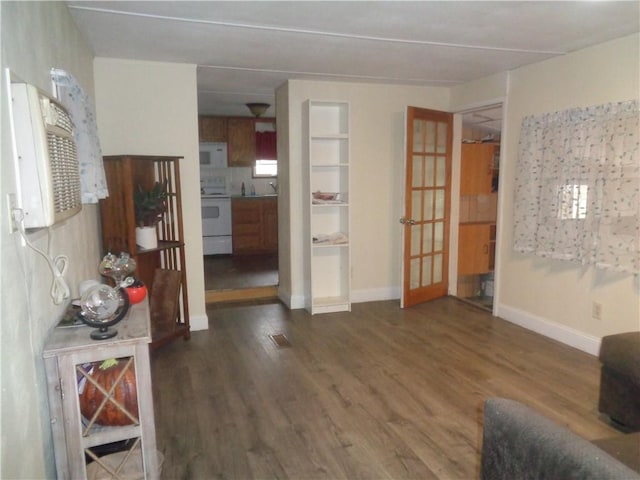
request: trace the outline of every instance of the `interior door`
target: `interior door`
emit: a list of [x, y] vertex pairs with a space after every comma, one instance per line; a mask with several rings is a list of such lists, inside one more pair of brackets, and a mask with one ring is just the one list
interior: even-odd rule
[[402, 293], [401, 306], [406, 307], [444, 296], [448, 293], [449, 227], [451, 169], [452, 123], [453, 115], [449, 113], [412, 107], [407, 107], [405, 129], [404, 202], [404, 214], [400, 221], [403, 225], [403, 256]]

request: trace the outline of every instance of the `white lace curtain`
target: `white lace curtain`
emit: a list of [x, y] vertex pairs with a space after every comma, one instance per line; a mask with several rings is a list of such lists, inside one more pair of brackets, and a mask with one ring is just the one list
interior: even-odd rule
[[74, 125], [74, 137], [76, 144], [79, 162], [81, 183], [81, 201], [85, 204], [98, 203], [99, 199], [108, 197], [108, 193], [101, 150], [98, 133], [94, 107], [91, 99], [72, 75], [62, 69], [51, 69], [51, 77], [57, 88], [59, 100], [68, 110]]
[[635, 100], [527, 117], [522, 121], [515, 190], [514, 250], [550, 258], [568, 260], [622, 272], [640, 273], [640, 160], [639, 103]]

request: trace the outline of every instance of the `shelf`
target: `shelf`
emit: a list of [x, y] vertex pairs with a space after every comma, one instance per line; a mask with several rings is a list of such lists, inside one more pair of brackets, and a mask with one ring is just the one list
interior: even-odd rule
[[311, 141], [318, 140], [333, 140], [337, 139], [340, 140], [345, 139], [346, 141], [349, 137], [350, 136], [347, 134], [341, 134], [339, 133], [335, 134], [329, 133], [325, 133], [327, 134], [313, 134], [311, 137]]
[[82, 443], [85, 448], [91, 448], [96, 446], [103, 445], [133, 438], [139, 438], [141, 433], [140, 425], [131, 425], [129, 426], [119, 426], [115, 427], [101, 426], [92, 430], [90, 435], [83, 437]]
[[331, 244], [333, 243], [312, 243], [312, 247], [315, 248], [346, 248], [350, 245], [347, 241], [347, 243]]
[[340, 296], [336, 297], [327, 297], [315, 298], [312, 305], [312, 313], [331, 313], [351, 310], [350, 301], [348, 298]]
[[175, 248], [179, 248], [184, 246], [184, 242], [170, 241], [166, 241], [158, 240], [158, 246], [152, 249], [148, 249], [142, 248], [137, 246], [137, 254], [142, 254], [155, 252], [162, 251], [168, 249]]

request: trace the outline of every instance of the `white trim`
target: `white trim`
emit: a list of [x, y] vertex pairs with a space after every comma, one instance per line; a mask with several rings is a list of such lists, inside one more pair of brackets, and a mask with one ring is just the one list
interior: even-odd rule
[[515, 324], [575, 348], [592, 355], [597, 356], [600, 350], [601, 338], [596, 337], [538, 316], [532, 314], [516, 308], [501, 304], [496, 307], [496, 315], [501, 318]]
[[207, 315], [200, 315], [196, 316], [190, 316], [190, 331], [209, 330], [209, 320]]
[[399, 300], [401, 297], [401, 288], [397, 286], [395, 287], [388, 287], [373, 289], [368, 289], [352, 291], [352, 303], [362, 303], [375, 301], [392, 300]]

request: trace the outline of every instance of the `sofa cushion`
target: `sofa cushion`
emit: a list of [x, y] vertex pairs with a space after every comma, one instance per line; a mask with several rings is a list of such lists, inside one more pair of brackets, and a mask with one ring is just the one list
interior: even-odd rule
[[601, 362], [606, 366], [629, 378], [640, 385], [640, 332], [630, 332], [606, 336], [602, 338], [599, 357]]
[[640, 479], [640, 475], [593, 444], [516, 401], [493, 397], [485, 402], [480, 476], [482, 480], [531, 479], [574, 479], [589, 480], [618, 479], [623, 480]]

